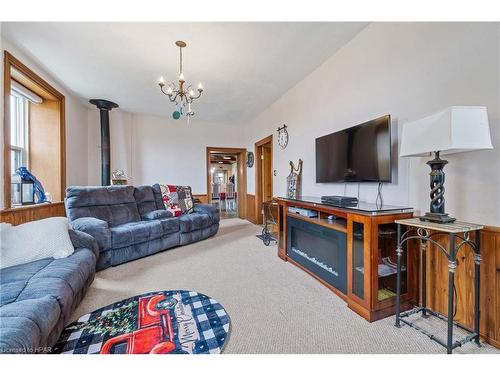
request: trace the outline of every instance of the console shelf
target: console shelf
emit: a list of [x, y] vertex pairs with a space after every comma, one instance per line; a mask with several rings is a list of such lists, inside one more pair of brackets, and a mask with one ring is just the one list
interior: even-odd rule
[[344, 218], [343, 222], [338, 220], [329, 220], [325, 218], [321, 218], [321, 216], [311, 218], [290, 212], [286, 212], [288, 216], [292, 217], [326, 227], [332, 229], [342, 232], [347, 233], [347, 222]]
[[[405, 207], [378, 207], [368, 204], [361, 204], [357, 207], [337, 207], [321, 204], [320, 198], [308, 197], [301, 200], [278, 198], [278, 256], [306, 271], [347, 302], [348, 307], [369, 321], [374, 321], [394, 314], [396, 298], [396, 272], [391, 272], [391, 266], [396, 260], [396, 220], [413, 217], [412, 209]], [[417, 300], [416, 289], [417, 262], [412, 260], [418, 255], [409, 245], [403, 264], [403, 274], [401, 300], [403, 305], [410, 306], [410, 302]], [[317, 212], [317, 217], [308, 217], [288, 211], [289, 207], [301, 208]], [[306, 249], [308, 241], [310, 250]]]

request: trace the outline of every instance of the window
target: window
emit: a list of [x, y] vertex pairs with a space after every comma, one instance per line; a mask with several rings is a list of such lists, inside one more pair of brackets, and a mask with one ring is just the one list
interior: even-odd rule
[[28, 148], [28, 133], [29, 135], [28, 126], [28, 100], [24, 97], [12, 89], [10, 99], [10, 124], [11, 146], [11, 176], [13, 179], [13, 183], [17, 175], [15, 171], [22, 166], [28, 167], [28, 159], [29, 155]]
[[[2, 206], [6, 209], [36, 203], [58, 203], [62, 201], [65, 188], [65, 129], [64, 108], [65, 99], [63, 95], [25, 65], [9, 53], [4, 50], [4, 89], [3, 94], [4, 106], [3, 145], [7, 153], [4, 159], [3, 190], [4, 201]], [[19, 167], [26, 167], [36, 179], [36, 192], [44, 191], [33, 199], [33, 184], [23, 183], [16, 171]]]

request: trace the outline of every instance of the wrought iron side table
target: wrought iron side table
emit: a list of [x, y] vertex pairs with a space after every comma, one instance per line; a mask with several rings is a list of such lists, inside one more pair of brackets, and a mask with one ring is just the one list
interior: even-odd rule
[[[480, 254], [480, 233], [483, 226], [481, 225], [459, 222], [444, 224], [422, 221], [418, 217], [409, 219], [396, 220], [397, 226], [397, 277], [396, 310], [396, 327], [400, 328], [402, 323], [418, 330], [446, 348], [448, 355], [452, 353], [453, 349], [473, 340], [479, 346], [479, 288], [481, 255]], [[453, 320], [454, 292], [454, 274], [457, 266], [456, 259], [458, 253], [464, 245], [469, 245], [474, 252], [474, 329], [472, 330]], [[426, 307], [426, 255], [428, 242], [434, 244], [448, 258], [448, 312], [447, 317]], [[402, 313], [400, 304], [401, 286], [401, 257], [403, 253], [403, 243], [413, 239], [420, 240], [422, 261], [421, 280], [422, 298], [421, 305]], [[443, 341], [431, 333], [406, 320], [410, 315], [421, 313], [423, 317], [431, 315], [447, 322], [447, 342]], [[461, 340], [453, 342], [453, 324], [471, 333]], [[440, 234], [449, 234], [449, 246], [448, 250], [432, 237]], [[474, 241], [470, 240], [470, 235], [472, 231], [476, 232]], [[406, 226], [407, 230], [402, 234], [401, 226]], [[461, 241], [457, 244], [455, 243], [457, 238]]]

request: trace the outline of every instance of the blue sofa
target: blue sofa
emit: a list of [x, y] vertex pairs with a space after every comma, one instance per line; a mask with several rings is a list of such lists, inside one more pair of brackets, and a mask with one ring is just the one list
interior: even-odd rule
[[100, 270], [162, 251], [174, 247], [198, 241], [207, 238], [216, 234], [219, 227], [219, 214], [217, 209], [210, 205], [195, 204], [193, 212], [174, 218], [171, 212], [166, 210], [162, 201], [160, 185], [134, 187], [130, 186], [84, 187], [75, 186], [67, 188], [65, 203], [67, 216], [73, 229], [88, 233], [96, 239], [99, 246], [100, 253], [96, 270]]
[[98, 254], [98, 245], [94, 238], [86, 233], [70, 230], [70, 237], [75, 248], [74, 252], [70, 257], [60, 259], [48, 258], [6, 268], [0, 270], [0, 353], [23, 353], [50, 352], [50, 348], [55, 344], [74, 311], [82, 299], [94, 278]]

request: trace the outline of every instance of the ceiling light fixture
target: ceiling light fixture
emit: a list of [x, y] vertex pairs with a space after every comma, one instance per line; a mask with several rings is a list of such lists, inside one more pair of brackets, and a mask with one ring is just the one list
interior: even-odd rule
[[175, 103], [177, 109], [172, 113], [173, 119], [179, 119], [182, 114], [187, 117], [189, 122], [190, 117], [194, 116], [195, 112], [191, 109], [191, 103], [200, 97], [203, 91], [203, 85], [199, 82], [197, 90], [197, 95], [191, 85], [186, 82], [183, 72], [182, 50], [187, 44], [183, 41], [178, 41], [174, 43], [179, 47], [180, 56], [178, 86], [172, 82], [168, 84], [165, 83], [165, 79], [161, 77], [158, 84], [162, 93], [169, 97], [170, 102]]

